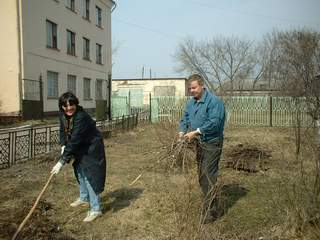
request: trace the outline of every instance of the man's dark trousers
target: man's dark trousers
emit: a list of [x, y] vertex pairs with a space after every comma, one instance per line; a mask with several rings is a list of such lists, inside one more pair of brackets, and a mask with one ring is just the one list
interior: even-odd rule
[[209, 143], [203, 142], [197, 142], [197, 153], [198, 173], [199, 183], [203, 193], [204, 197], [204, 206], [203, 210], [204, 210], [206, 214], [215, 215], [217, 214], [217, 202], [213, 195], [214, 193], [213, 191], [215, 184], [217, 181], [219, 165], [221, 153], [222, 153], [223, 139], [219, 139], [213, 141]]

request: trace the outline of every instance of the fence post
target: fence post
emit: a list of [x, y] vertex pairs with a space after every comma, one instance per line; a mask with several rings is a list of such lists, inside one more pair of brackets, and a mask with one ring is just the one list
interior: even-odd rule
[[35, 130], [33, 129], [33, 125], [31, 125], [30, 132], [30, 145], [31, 143], [30, 148], [30, 158], [33, 158], [35, 155], [35, 132], [34, 132]]
[[126, 130], [125, 129], [124, 115], [122, 115], [122, 131]]
[[131, 93], [129, 89], [128, 96], [128, 115], [132, 114], [131, 113]]
[[131, 115], [128, 115], [127, 118], [127, 132], [130, 128], [130, 123]]
[[270, 121], [269, 126], [272, 127], [273, 125], [273, 118], [272, 120], [273, 116], [272, 114], [273, 108], [272, 96], [269, 96], [269, 117], [270, 115], [269, 119]]
[[40, 96], [40, 100], [41, 108], [40, 117], [41, 121], [43, 121], [44, 115], [44, 107], [43, 92], [43, 87], [42, 76], [40, 73], [39, 80], [39, 84]]
[[149, 93], [149, 121], [151, 124], [152, 120], [152, 104], [151, 97], [151, 93]]
[[135, 122], [135, 127], [137, 127], [138, 123], [139, 112], [138, 114], [137, 112]]

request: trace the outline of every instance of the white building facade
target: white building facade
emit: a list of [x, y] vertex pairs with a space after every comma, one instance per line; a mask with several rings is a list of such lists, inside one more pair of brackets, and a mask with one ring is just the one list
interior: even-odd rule
[[43, 112], [48, 115], [58, 111], [57, 105], [59, 96], [68, 90], [74, 92], [79, 99], [82, 106], [87, 109], [95, 109], [96, 100], [110, 101], [112, 61], [111, 56], [111, 13], [116, 4], [110, 0], [2, 0], [0, 9], [2, 21], [0, 21], [3, 36], [2, 37], [3, 44], [0, 45], [0, 82], [3, 88], [0, 94], [0, 109], [1, 115], [20, 116], [23, 111], [23, 100], [39, 100], [39, 78], [42, 81]]

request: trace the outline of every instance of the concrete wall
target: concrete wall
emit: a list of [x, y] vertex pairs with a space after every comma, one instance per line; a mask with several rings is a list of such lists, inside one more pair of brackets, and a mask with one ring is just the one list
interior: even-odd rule
[[0, 22], [1, 35], [0, 54], [0, 82], [1, 86], [0, 97], [0, 115], [10, 115], [12, 116], [19, 115], [20, 111], [20, 106], [19, 79], [19, 37], [18, 30], [17, 1], [13, 0], [1, 0], [0, 15], [2, 20]]

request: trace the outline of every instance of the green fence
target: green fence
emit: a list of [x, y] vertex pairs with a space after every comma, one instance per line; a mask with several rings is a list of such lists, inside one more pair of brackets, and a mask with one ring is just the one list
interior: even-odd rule
[[129, 108], [130, 110], [129, 103], [127, 97], [119, 96], [112, 96], [111, 100], [112, 118], [120, 117], [121, 116], [125, 115], [129, 115]]
[[[309, 126], [312, 124], [312, 120], [307, 111], [307, 106], [305, 98], [275, 97], [265, 96], [226, 96], [228, 97], [221, 97], [225, 104], [227, 117], [226, 118], [227, 125], [236, 126], [279, 126], [283, 127], [296, 125], [298, 119], [300, 119], [302, 126]], [[186, 103], [190, 97], [150, 97], [149, 106], [144, 106], [144, 113], [146, 114], [145, 109], [149, 109], [149, 114], [152, 122], [163, 121], [179, 121], [183, 114]], [[128, 105], [131, 103], [126, 97], [112, 97], [112, 116], [116, 117], [129, 114], [138, 109]]]
[[[226, 96], [228, 97], [221, 97], [225, 104], [227, 117], [226, 118], [226, 124], [230, 126], [278, 126], [283, 127], [296, 125], [298, 119], [300, 119], [302, 126], [309, 126], [313, 124], [312, 120], [307, 111], [307, 106], [305, 98], [275, 97], [265, 96]], [[149, 113], [152, 122], [163, 121], [179, 121], [183, 114], [186, 103], [190, 97], [151, 97], [149, 103], [150, 105], [145, 107], [150, 109], [151, 113]], [[116, 116], [126, 115], [130, 110], [132, 113], [132, 107], [130, 108], [126, 99], [122, 97], [112, 98], [113, 102], [112, 104], [113, 108], [112, 113]]]

